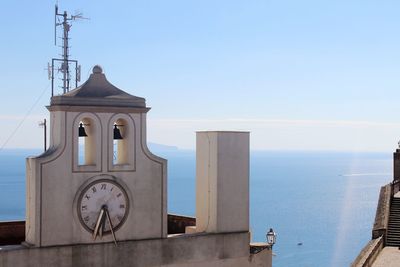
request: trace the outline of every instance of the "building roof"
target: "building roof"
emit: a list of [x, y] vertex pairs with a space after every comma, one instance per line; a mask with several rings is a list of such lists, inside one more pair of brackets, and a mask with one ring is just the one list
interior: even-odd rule
[[102, 68], [98, 65], [93, 67], [93, 72], [90, 76], [89, 79], [80, 86], [62, 95], [51, 97], [51, 106], [59, 105], [76, 106], [98, 106], [121, 107], [132, 107], [145, 108], [146, 106], [144, 98], [131, 95], [118, 88], [109, 82], [103, 72]]

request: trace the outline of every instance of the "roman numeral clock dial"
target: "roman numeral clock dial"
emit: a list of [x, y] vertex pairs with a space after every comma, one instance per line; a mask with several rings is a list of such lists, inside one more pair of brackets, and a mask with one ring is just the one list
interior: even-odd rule
[[111, 233], [115, 244], [117, 244], [115, 233], [122, 225], [126, 219], [128, 212], [129, 205], [128, 196], [122, 186], [112, 180], [102, 179], [103, 180], [98, 180], [91, 183], [82, 190], [78, 199], [78, 216], [84, 228], [88, 231], [92, 233], [94, 241], [98, 238]]

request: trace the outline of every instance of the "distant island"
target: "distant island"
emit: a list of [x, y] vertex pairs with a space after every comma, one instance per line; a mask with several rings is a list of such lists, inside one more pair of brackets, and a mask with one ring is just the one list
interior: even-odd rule
[[176, 151], [180, 149], [176, 146], [172, 146], [161, 144], [149, 142], [147, 144], [150, 151], [161, 151], [161, 152]]

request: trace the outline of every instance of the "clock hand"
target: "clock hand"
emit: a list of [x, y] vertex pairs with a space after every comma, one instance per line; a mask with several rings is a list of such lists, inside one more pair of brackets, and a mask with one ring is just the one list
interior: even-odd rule
[[[99, 236], [100, 234], [100, 238], [102, 238], [105, 228], [105, 220], [106, 218], [104, 214], [101, 221], [100, 231]], [[104, 210], [106, 210], [105, 208]]]
[[98, 234], [100, 238], [101, 239], [102, 239], [103, 231], [103, 226], [102, 228], [103, 223], [101, 222], [98, 230]]
[[106, 216], [110, 225], [110, 229], [114, 240], [115, 246], [117, 246], [117, 242], [113, 228], [113, 227], [109, 214], [107, 209], [105, 209]]
[[96, 240], [97, 234], [98, 233], [103, 220], [104, 214], [104, 209], [103, 207], [100, 211], [96, 224], [93, 235], [93, 239]]

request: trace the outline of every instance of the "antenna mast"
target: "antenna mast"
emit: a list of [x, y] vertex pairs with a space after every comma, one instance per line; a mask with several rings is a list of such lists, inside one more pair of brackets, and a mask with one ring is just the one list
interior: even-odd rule
[[[74, 76], [75, 83], [75, 87], [77, 87], [80, 80], [81, 67], [78, 63], [78, 61], [69, 58], [69, 32], [72, 26], [71, 22], [78, 19], [88, 19], [83, 17], [81, 13], [74, 15], [68, 16], [67, 12], [59, 13], [57, 4], [55, 7], [54, 24], [54, 42], [57, 46], [57, 27], [61, 26], [63, 30], [62, 43], [62, 58], [52, 58], [52, 63], [48, 65], [49, 78], [52, 82], [52, 96], [54, 96], [54, 76], [55, 63], [59, 63], [60, 65], [57, 69], [57, 75], [60, 71], [62, 75], [62, 86], [60, 86], [63, 90], [63, 94], [69, 92], [71, 86], [70, 82], [71, 80], [71, 76]], [[70, 65], [75, 65], [75, 73], [72, 75]]]

